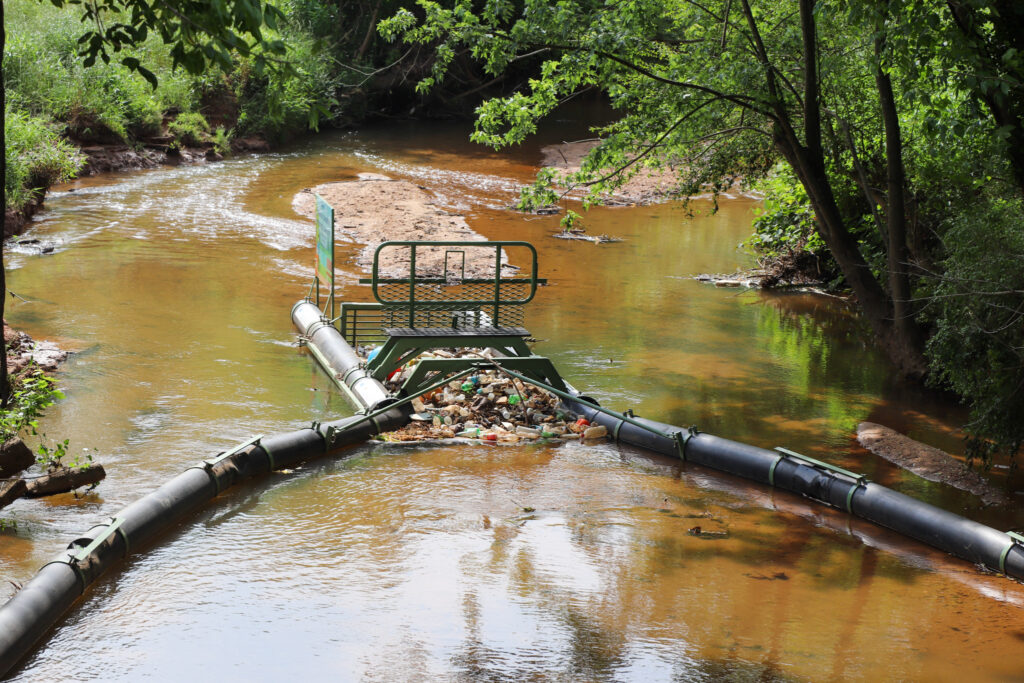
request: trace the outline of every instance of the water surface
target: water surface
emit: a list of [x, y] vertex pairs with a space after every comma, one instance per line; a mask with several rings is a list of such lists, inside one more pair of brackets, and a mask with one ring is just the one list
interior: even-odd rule
[[[14, 680], [165, 680], [229, 678], [334, 680], [600, 680], [835, 679], [998, 680], [1023, 676], [1022, 587], [839, 512], [724, 475], [611, 445], [402, 447], [378, 443], [231, 490], [98, 583], [16, 675]], [[878, 420], [953, 451], [960, 411], [934, 397], [892, 384], [862, 325], [843, 306], [822, 297], [716, 289], [690, 279], [695, 273], [728, 271], [751, 262], [738, 244], [747, 236], [758, 202], [736, 196], [712, 214], [710, 203], [595, 209], [585, 217], [589, 231], [621, 236], [623, 243], [599, 246], [550, 239], [558, 217], [525, 217], [504, 210], [539, 159], [537, 144], [501, 154], [467, 145], [463, 126], [408, 124], [321, 136], [286, 151], [213, 164], [86, 179], [55, 193], [29, 235], [58, 247], [52, 256], [17, 247], [9, 256], [11, 299], [8, 320], [38, 337], [55, 338], [77, 350], [61, 375], [67, 396], [41, 424], [48, 435], [94, 451], [110, 475], [97, 492], [77, 500], [20, 501], [2, 512], [18, 526], [0, 533], [0, 576], [23, 583], [67, 542], [194, 462], [258, 433], [276, 433], [353, 410], [297, 345], [287, 312], [312, 281], [313, 228], [291, 210], [291, 197], [301, 188], [371, 170], [418, 182], [490, 239], [530, 239], [539, 249], [542, 274], [550, 280], [528, 312], [527, 326], [567, 379], [606, 405], [766, 447], [785, 446], [867, 473], [873, 480], [1004, 529], [1024, 524], [1022, 512], [983, 508], [975, 498], [901, 472], [857, 447], [851, 435], [860, 420]], [[343, 299], [367, 300], [352, 261], [357, 245], [338, 247]], [[694, 526], [727, 534], [722, 539], [689, 535]]]

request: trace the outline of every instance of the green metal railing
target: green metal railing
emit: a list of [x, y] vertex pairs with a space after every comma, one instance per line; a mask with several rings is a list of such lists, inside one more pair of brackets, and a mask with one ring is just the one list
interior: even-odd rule
[[[385, 326], [411, 328], [521, 326], [523, 321], [522, 307], [534, 298], [538, 286], [547, 282], [537, 276], [537, 251], [530, 243], [522, 241], [475, 242], [471, 241], [394, 241], [381, 243], [375, 250], [371, 278], [361, 279], [359, 283], [371, 285], [374, 297], [382, 306]], [[502, 257], [507, 248], [524, 248], [530, 253], [530, 266], [527, 276], [502, 277]], [[381, 254], [394, 249], [408, 250], [407, 271], [402, 277], [386, 277], [381, 274]], [[484, 257], [485, 269], [493, 267], [493, 277], [466, 277], [466, 249], [493, 251], [493, 257]], [[432, 250], [435, 256], [440, 249], [444, 249], [444, 261], [436, 258], [425, 267], [421, 258], [425, 250]]]
[[343, 302], [337, 320], [338, 328], [344, 339], [355, 349], [362, 345], [372, 344], [379, 345], [387, 341], [387, 336], [383, 331], [385, 316], [382, 304], [366, 302]]

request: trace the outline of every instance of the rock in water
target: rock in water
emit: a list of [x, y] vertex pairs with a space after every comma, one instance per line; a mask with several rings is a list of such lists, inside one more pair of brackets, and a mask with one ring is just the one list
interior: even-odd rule
[[0, 508], [3, 508], [15, 500], [25, 495], [27, 490], [25, 480], [21, 479], [15, 479], [10, 481], [0, 481]]
[[0, 478], [9, 478], [35, 464], [35, 457], [31, 451], [20, 438], [15, 437], [4, 443], [0, 448]]

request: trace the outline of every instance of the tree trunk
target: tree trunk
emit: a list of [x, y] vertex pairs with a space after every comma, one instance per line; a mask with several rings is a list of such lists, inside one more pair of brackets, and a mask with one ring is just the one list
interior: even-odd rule
[[898, 365], [905, 374], [922, 377], [926, 371], [923, 356], [923, 336], [915, 318], [915, 311], [911, 300], [905, 193], [905, 171], [902, 159], [902, 139], [897, 109], [890, 76], [882, 68], [884, 40], [880, 35], [875, 40], [875, 76], [885, 133], [885, 144], [887, 168], [887, 196], [886, 207], [888, 279], [893, 309], [893, 340], [904, 356]]
[[[820, 107], [819, 103], [820, 93], [817, 70], [817, 41], [814, 14], [815, 0], [800, 0], [800, 13], [805, 73], [803, 113], [806, 145], [800, 143], [787, 112], [777, 109], [779, 121], [775, 128], [775, 145], [793, 168], [806, 191], [815, 214], [818, 230], [858, 300], [865, 318], [888, 351], [891, 334], [891, 307], [885, 292], [872, 274], [855, 240], [849, 232], [837, 203], [825, 170], [824, 156], [821, 140]], [[898, 360], [890, 353], [892, 360]]]
[[[3, 251], [6, 234], [5, 218], [6, 214], [6, 147], [5, 126], [6, 120], [5, 81], [3, 75], [3, 56], [5, 48], [5, 23], [2, 3], [0, 3], [0, 147], [4, 153], [0, 157], [0, 216], [0, 337], [2, 337], [6, 298], [6, 278]], [[8, 404], [10, 395], [7, 361], [7, 348], [6, 339], [2, 338], [0, 358], [0, 408], [6, 408]]]
[[[804, 69], [803, 118], [805, 141], [801, 142], [792, 123], [793, 118], [781, 100], [774, 105], [775, 122], [773, 137], [775, 146], [790, 164], [807, 193], [815, 215], [817, 229], [836, 261], [859, 302], [861, 310], [885, 353], [901, 374], [919, 376], [923, 367], [918, 349], [910, 345], [894, 324], [892, 301], [872, 273], [847, 225], [837, 203], [827, 175], [821, 136], [820, 90], [817, 71], [817, 41], [814, 14], [815, 0], [800, 0], [800, 21], [802, 36]], [[899, 239], [905, 244], [905, 223]]]

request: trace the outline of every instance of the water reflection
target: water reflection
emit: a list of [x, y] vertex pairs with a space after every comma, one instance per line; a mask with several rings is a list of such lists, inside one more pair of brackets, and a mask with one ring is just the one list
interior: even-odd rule
[[[904, 678], [942, 680], [969, 667], [973, 678], [1000, 679], [1021, 673], [1007, 653], [1019, 646], [1020, 587], [840, 513], [725, 476], [616, 447], [422, 448], [379, 445], [354, 449], [345, 460], [312, 463], [231, 492], [99, 584], [17, 676], [19, 680], [61, 679], [74, 661], [78, 677], [108, 680], [236, 677], [386, 680], [485, 679], [656, 680]], [[82, 181], [75, 192], [58, 195], [32, 235], [64, 245], [52, 256], [14, 253], [10, 287], [31, 301], [11, 304], [10, 319], [36, 335], [73, 338], [80, 350], [66, 370], [69, 396], [45, 422], [44, 430], [99, 449], [111, 477], [82, 510], [22, 501], [4, 512], [20, 521], [18, 529], [0, 533], [0, 574], [21, 582], [83, 528], [154, 488], [185, 466], [256, 433], [273, 433], [351, 410], [294, 342], [286, 312], [309, 283], [313, 233], [290, 209], [293, 192], [318, 182], [380, 170], [425, 184], [450, 206], [465, 206], [474, 228], [491, 238], [529, 239], [538, 245], [548, 286], [541, 290], [526, 325], [569, 379], [608, 405], [768, 447], [784, 445], [865, 471], [871, 478], [958, 510], [975, 504], [969, 497], [903, 474], [851, 445], [851, 430], [859, 420], [897, 417], [920, 435], [948, 438], [958, 415], [942, 400], [919, 392], [897, 393], [853, 316], [820, 298], [717, 290], [689, 279], [694, 273], [728, 271], [746, 261], [736, 244], [745, 236], [756, 203], [736, 198], [711, 215], [706, 205], [594, 210], [587, 217], [588, 230], [624, 237], [620, 244], [601, 246], [550, 240], [558, 217], [529, 219], [500, 211], [538, 158], [535, 146], [509, 155], [465, 146], [463, 128], [412, 126], [327, 136], [288, 152], [212, 165]], [[352, 244], [338, 249], [346, 297], [362, 299]], [[1024, 522], [1021, 511], [978, 511], [1003, 528]]]

